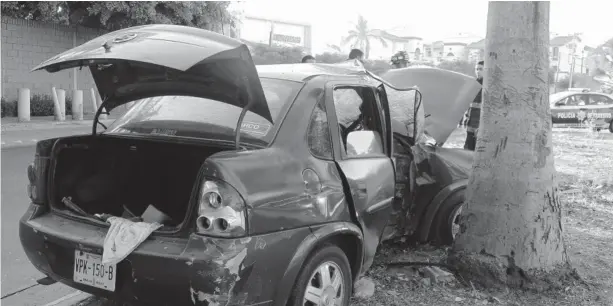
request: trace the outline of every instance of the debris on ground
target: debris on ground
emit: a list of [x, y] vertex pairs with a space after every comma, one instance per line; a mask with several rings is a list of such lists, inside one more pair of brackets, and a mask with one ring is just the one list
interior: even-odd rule
[[354, 297], [362, 299], [366, 299], [371, 297], [374, 295], [375, 289], [375, 285], [373, 281], [368, 277], [363, 277], [354, 283]]

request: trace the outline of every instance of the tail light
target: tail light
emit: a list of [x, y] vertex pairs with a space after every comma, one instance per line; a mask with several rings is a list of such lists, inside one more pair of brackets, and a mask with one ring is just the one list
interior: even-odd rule
[[246, 206], [244, 201], [236, 189], [223, 181], [213, 180], [205, 180], [202, 185], [199, 196], [199, 202], [197, 224], [197, 230], [199, 234], [218, 237], [240, 237], [246, 235]]
[[36, 151], [34, 160], [27, 168], [28, 183], [27, 190], [28, 195], [33, 203], [40, 205], [44, 204], [47, 192], [47, 172], [49, 167], [51, 150], [54, 144], [57, 139], [40, 140], [36, 145]]

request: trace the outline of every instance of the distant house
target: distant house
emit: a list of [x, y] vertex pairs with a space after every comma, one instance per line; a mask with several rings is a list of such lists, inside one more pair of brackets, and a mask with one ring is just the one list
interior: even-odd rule
[[428, 43], [424, 43], [423, 48], [424, 46], [424, 53], [423, 60], [428, 61], [430, 61], [436, 64], [443, 60], [444, 60], [444, 42], [442, 41], [434, 41], [436, 42]]
[[371, 33], [380, 37], [385, 41], [387, 46], [383, 46], [379, 40], [375, 39], [370, 39], [370, 59], [383, 59], [387, 60], [391, 59], [392, 55], [399, 51], [406, 51], [411, 61], [419, 60], [423, 57], [424, 47], [422, 38], [418, 36], [413, 35], [406, 31], [400, 31], [398, 28], [389, 30], [373, 29]]
[[479, 52], [480, 49], [484, 49], [484, 40], [479, 37], [461, 33], [457, 36], [451, 37], [442, 40], [424, 44], [425, 56], [424, 60], [428, 60], [436, 63], [442, 61], [455, 61], [459, 60], [464, 61], [470, 61], [475, 59], [480, 54], [482, 55], [483, 51]]
[[453, 61], [454, 60], [464, 60], [464, 61], [468, 59], [468, 47], [467, 49], [468, 44], [463, 42], [453, 41], [444, 42], [444, 59]]
[[586, 63], [589, 47], [586, 51], [586, 47], [578, 35], [569, 35], [567, 36], [555, 36], [550, 41], [550, 51], [549, 49], [550, 65], [552, 68], [560, 73], [569, 74], [574, 63], [574, 73], [589, 73], [588, 68]]
[[472, 43], [468, 45], [468, 58], [469, 62], [477, 62], [483, 60], [484, 60], [485, 40], [486, 39], [482, 39], [480, 40]]

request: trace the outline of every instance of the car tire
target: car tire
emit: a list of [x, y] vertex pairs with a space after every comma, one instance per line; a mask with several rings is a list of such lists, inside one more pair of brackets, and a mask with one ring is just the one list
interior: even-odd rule
[[610, 123], [609, 128], [609, 130], [612, 134], [613, 132], [613, 119]]
[[[308, 258], [303, 266], [292, 291], [292, 294], [287, 304], [289, 306], [319, 305], [308, 300], [323, 299], [334, 299], [342, 298], [342, 302], [338, 304], [328, 301], [332, 305], [337, 305], [348, 306], [350, 301], [353, 287], [351, 267], [346, 255], [340, 248], [334, 245], [327, 244], [318, 249]], [[328, 278], [322, 277], [325, 271], [329, 271]], [[340, 282], [337, 289], [335, 282]]]
[[459, 230], [458, 217], [465, 200], [465, 192], [463, 190], [454, 193], [444, 201], [442, 205], [440, 206], [432, 224], [431, 231], [432, 235], [430, 236], [435, 243], [439, 245], [450, 245], [453, 243], [455, 236]]

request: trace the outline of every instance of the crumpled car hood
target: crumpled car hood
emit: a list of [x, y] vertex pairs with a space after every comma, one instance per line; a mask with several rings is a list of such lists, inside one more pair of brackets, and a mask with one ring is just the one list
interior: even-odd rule
[[[448, 138], [456, 128], [463, 115], [482, 87], [473, 77], [455, 72], [436, 68], [412, 67], [399, 69], [393, 69], [379, 75], [381, 78], [398, 87], [406, 87], [417, 86], [422, 95], [422, 103], [425, 113], [425, 133], [436, 140], [440, 144], [445, 143]], [[412, 105], [413, 101], [406, 101]]]

